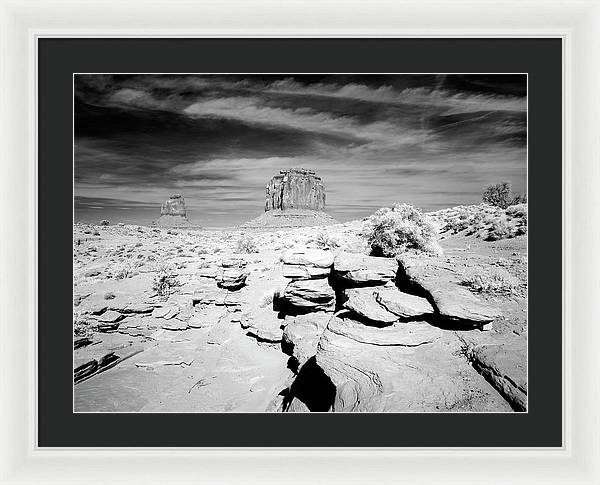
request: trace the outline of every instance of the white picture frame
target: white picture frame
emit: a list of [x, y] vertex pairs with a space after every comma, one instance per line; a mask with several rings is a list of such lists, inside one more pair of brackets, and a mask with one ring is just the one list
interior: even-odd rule
[[[600, 343], [600, 169], [600, 4], [598, 0], [563, 2], [526, 0], [484, 1], [435, 1], [277, 0], [165, 1], [103, 1], [11, 0], [0, 2], [1, 203], [0, 342], [0, 483], [307, 483], [493, 483], [600, 484], [600, 360], [596, 346]], [[564, 60], [563, 115], [563, 221], [549, 237], [558, 237], [562, 227], [563, 261], [551, 261], [563, 286], [563, 414], [564, 446], [557, 448], [228, 448], [224, 449], [144, 448], [39, 448], [36, 443], [37, 208], [36, 83], [37, 38], [44, 37], [557, 37], [563, 39]]]

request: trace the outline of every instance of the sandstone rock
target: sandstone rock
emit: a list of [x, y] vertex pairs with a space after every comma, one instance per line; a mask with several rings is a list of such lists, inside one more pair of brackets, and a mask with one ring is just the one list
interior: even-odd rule
[[114, 323], [119, 321], [123, 319], [124, 315], [116, 311], [112, 310], [108, 310], [98, 317], [98, 321], [99, 320], [106, 323]]
[[345, 283], [352, 286], [371, 285], [382, 285], [395, 278], [398, 266], [397, 262], [393, 259], [387, 258], [374, 257], [362, 254], [344, 252], [340, 252], [334, 259], [333, 268], [333, 275]]
[[271, 311], [263, 311], [257, 310], [256, 313], [254, 311], [243, 314], [239, 319], [240, 326], [246, 330], [248, 335], [252, 336], [262, 341], [273, 343], [280, 343], [282, 340], [282, 331], [281, 327], [283, 320], [277, 318], [277, 314]]
[[174, 305], [170, 306], [159, 307], [155, 308], [152, 313], [152, 317], [157, 318], [171, 319], [176, 316], [179, 312], [179, 307]]
[[179, 331], [186, 330], [188, 327], [188, 323], [184, 321], [182, 321], [176, 318], [173, 318], [161, 324], [161, 328], [165, 329], [166, 330]]
[[296, 280], [289, 283], [280, 298], [284, 303], [305, 311], [333, 310], [335, 297], [334, 291], [328, 283], [327, 279], [310, 279], [308, 280]]
[[282, 269], [283, 276], [293, 279], [302, 279], [321, 278], [329, 275], [333, 264], [333, 256], [331, 252], [317, 249], [296, 251], [287, 251], [282, 257], [283, 266]]
[[286, 210], [287, 209], [309, 209], [322, 211], [325, 207], [325, 192], [323, 184], [320, 177], [316, 176], [314, 171], [297, 168], [281, 171], [279, 175], [274, 176], [266, 187], [266, 192], [265, 211], [276, 209]]
[[294, 279], [307, 279], [322, 278], [327, 277], [330, 273], [330, 268], [326, 268], [307, 266], [296, 265], [292, 265], [284, 264], [282, 268], [282, 275], [287, 278]]
[[188, 326], [191, 328], [208, 328], [213, 326], [220, 322], [222, 318], [226, 316], [228, 312], [221, 307], [210, 306], [200, 310], [196, 310], [188, 321]]
[[342, 311], [332, 317], [327, 326], [327, 331], [361, 343], [379, 346], [415, 347], [434, 342], [441, 336], [443, 331], [422, 321], [402, 322], [397, 322], [385, 328], [381, 328], [370, 326], [356, 320], [347, 312]]
[[481, 373], [510, 404], [516, 411], [527, 412], [527, 345], [525, 339], [516, 339], [496, 344], [480, 345], [473, 348], [469, 357], [476, 370]]
[[344, 304], [344, 307], [367, 319], [382, 325], [390, 325], [399, 319], [398, 315], [390, 312], [376, 301], [374, 289], [370, 286], [365, 288], [354, 288], [345, 290], [345, 295], [347, 299]]
[[328, 322], [331, 317], [331, 313], [319, 312], [290, 317], [285, 318], [287, 323], [283, 331], [283, 342], [282, 347], [287, 353], [295, 358], [299, 369], [311, 358], [315, 356], [319, 340]]
[[484, 302], [458, 283], [459, 276], [451, 263], [442, 261], [437, 258], [418, 258], [407, 256], [398, 256], [399, 269], [396, 283], [401, 290], [420, 295], [433, 302], [434, 310], [436, 314], [451, 323], [471, 327], [488, 323], [501, 316], [501, 312], [493, 306]]
[[394, 287], [385, 288], [375, 290], [375, 300], [388, 311], [402, 318], [422, 317], [433, 314], [434, 310], [430, 303], [424, 298], [408, 294], [400, 291]]
[[306, 249], [302, 250], [293, 250], [285, 252], [281, 258], [283, 263], [289, 265], [297, 265], [317, 267], [326, 268], [330, 268], [333, 264], [333, 257], [332, 252], [318, 249]]
[[[415, 410], [436, 412], [452, 410], [485, 412], [510, 409], [502, 397], [486, 383], [468, 363], [465, 359], [457, 355], [458, 341], [453, 334], [423, 322], [398, 322], [384, 328], [369, 326], [355, 320], [348, 311], [337, 314], [331, 318], [319, 342], [313, 368], [310, 360], [304, 365], [292, 387], [292, 397], [300, 400], [312, 411], [329, 409], [335, 412], [411, 412]], [[305, 369], [310, 372], [305, 376]]]
[[226, 289], [231, 291], [235, 291], [240, 289], [245, 285], [248, 275], [247, 271], [235, 268], [224, 268], [221, 272], [216, 279], [218, 287]]
[[122, 311], [122, 313], [151, 313], [154, 309], [154, 305], [150, 304], [140, 303], [134, 303], [126, 306]]

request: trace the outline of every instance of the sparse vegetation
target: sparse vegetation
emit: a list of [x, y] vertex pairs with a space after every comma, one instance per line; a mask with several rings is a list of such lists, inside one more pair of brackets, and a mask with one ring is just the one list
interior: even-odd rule
[[377, 256], [392, 257], [400, 253], [411, 250], [434, 255], [439, 255], [443, 252], [436, 239], [437, 233], [435, 226], [420, 210], [408, 204], [397, 204], [392, 208], [382, 208], [367, 219], [363, 232], [371, 249], [371, 254]]
[[492, 268], [488, 269], [478, 268], [477, 271], [473, 271], [465, 276], [461, 283], [472, 291], [478, 293], [482, 293], [496, 295], [508, 295], [513, 294], [520, 285], [519, 280], [502, 268]]
[[163, 264], [159, 266], [159, 268], [153, 280], [153, 289], [159, 296], [164, 297], [169, 296], [179, 284], [176, 275], [173, 271], [169, 266]]
[[134, 269], [132, 265], [128, 263], [124, 263], [119, 266], [118, 266], [113, 275], [113, 278], [119, 280], [128, 278], [131, 274], [133, 270]]
[[492, 223], [492, 225], [489, 229], [488, 234], [485, 240], [493, 241], [510, 238], [516, 235], [513, 227], [507, 223], [507, 221], [503, 219], [498, 219]]
[[238, 240], [236, 248], [236, 253], [248, 253], [246, 254], [254, 253], [258, 253], [259, 250], [253, 238], [249, 236], [245, 236]]
[[314, 241], [316, 245], [319, 249], [328, 250], [332, 250], [340, 247], [339, 241], [334, 237], [325, 232], [321, 232], [316, 235]]

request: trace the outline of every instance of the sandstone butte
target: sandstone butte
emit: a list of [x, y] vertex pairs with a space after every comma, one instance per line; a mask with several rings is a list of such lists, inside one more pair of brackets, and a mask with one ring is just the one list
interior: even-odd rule
[[300, 168], [295, 168], [288, 170], [283, 170], [272, 178], [266, 187], [265, 211], [275, 210], [302, 209], [321, 211], [325, 210], [325, 190], [321, 178], [316, 175], [314, 171]]

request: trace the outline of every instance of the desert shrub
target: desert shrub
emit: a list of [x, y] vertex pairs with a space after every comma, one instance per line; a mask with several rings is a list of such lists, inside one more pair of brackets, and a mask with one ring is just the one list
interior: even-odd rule
[[507, 208], [506, 211], [507, 216], [519, 219], [526, 225], [527, 224], [528, 208], [526, 204], [517, 204], [519, 205], [514, 205]]
[[505, 239], [512, 237], [516, 235], [513, 227], [506, 222], [504, 219], [499, 219], [494, 221], [488, 231], [487, 240], [490, 241], [495, 241]]
[[494, 206], [500, 207], [504, 209], [510, 205], [511, 201], [511, 186], [509, 182], [501, 182], [501, 183], [489, 185], [484, 188], [482, 195], [482, 200], [487, 203]]
[[499, 268], [492, 268], [487, 270], [479, 269], [468, 274], [460, 283], [476, 293], [499, 294], [513, 294], [520, 284], [518, 279], [506, 271]]
[[314, 241], [316, 245], [319, 249], [328, 250], [334, 249], [339, 247], [340, 245], [339, 241], [334, 237], [330, 235], [325, 232], [321, 232], [316, 235]]
[[437, 232], [432, 222], [418, 209], [408, 204], [397, 204], [392, 208], [382, 208], [367, 219], [363, 232], [371, 249], [371, 255], [391, 257], [405, 251], [412, 250], [437, 255], [441, 254], [442, 250], [436, 239]]
[[176, 275], [169, 266], [162, 264], [159, 268], [153, 280], [153, 290], [160, 296], [166, 296], [170, 295], [179, 284], [176, 278]]
[[236, 248], [236, 253], [258, 253], [259, 249], [253, 239], [249, 236], [245, 236], [238, 240]]

